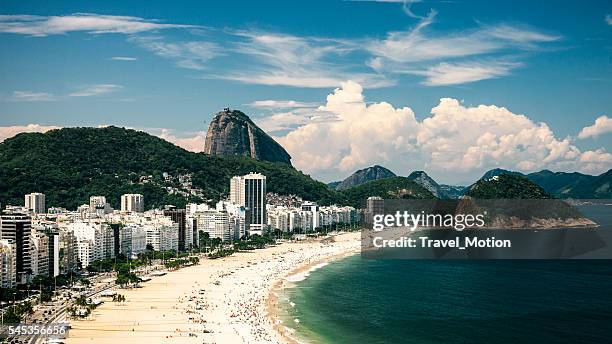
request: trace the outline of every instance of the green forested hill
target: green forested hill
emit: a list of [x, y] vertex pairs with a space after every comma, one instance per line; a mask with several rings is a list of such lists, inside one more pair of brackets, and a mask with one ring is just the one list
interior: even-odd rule
[[[243, 157], [216, 157], [187, 151], [155, 136], [139, 131], [110, 126], [103, 128], [66, 128], [45, 133], [22, 133], [0, 143], [0, 204], [23, 204], [24, 193], [41, 192], [46, 194], [46, 207], [59, 206], [74, 209], [81, 204], [87, 203], [90, 195], [105, 195], [113, 207], [118, 208], [121, 193], [144, 193], [147, 209], [171, 203], [182, 207], [187, 200], [200, 201], [204, 199], [216, 200], [228, 193], [230, 177], [251, 172], [260, 172], [267, 176], [268, 191], [283, 194], [293, 194], [324, 204], [335, 202], [344, 203], [342, 195], [286, 164], [265, 162]], [[181, 188], [177, 176], [191, 174], [193, 187], [203, 190], [201, 197], [172, 194], [167, 188]], [[172, 177], [166, 180], [162, 176], [165, 171]], [[143, 181], [141, 176], [153, 176]]]
[[477, 199], [542, 199], [553, 198], [544, 189], [525, 177], [514, 174], [500, 174], [487, 179], [479, 179], [476, 183], [469, 187], [469, 191], [466, 192], [466, 195]]
[[420, 185], [405, 177], [391, 177], [368, 182], [357, 186], [355, 186], [343, 191], [350, 205], [359, 208], [363, 207], [365, 199], [370, 196], [378, 196], [387, 199], [434, 199], [435, 197], [432, 193]]

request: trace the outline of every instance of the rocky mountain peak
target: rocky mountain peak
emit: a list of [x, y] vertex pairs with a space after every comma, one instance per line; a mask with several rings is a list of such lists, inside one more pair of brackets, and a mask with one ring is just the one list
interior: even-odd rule
[[217, 113], [212, 120], [209, 126], [205, 141], [204, 153], [209, 155], [230, 156], [234, 155], [247, 156], [255, 159], [273, 162], [282, 162], [287, 164], [291, 164], [291, 156], [287, 153], [283, 147], [261, 129], [244, 113], [238, 110], [232, 110], [226, 108], [222, 111]]
[[396, 175], [391, 171], [386, 168], [379, 165], [375, 165], [357, 171], [337, 185], [336, 188], [338, 190], [343, 190], [359, 185], [372, 181], [386, 178], [395, 177]]

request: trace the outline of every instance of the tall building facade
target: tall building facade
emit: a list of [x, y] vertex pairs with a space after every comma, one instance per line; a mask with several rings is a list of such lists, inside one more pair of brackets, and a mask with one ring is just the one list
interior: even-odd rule
[[7, 212], [1, 215], [0, 236], [0, 240], [11, 240], [15, 246], [16, 268], [16, 276], [17, 284], [23, 284], [27, 282], [28, 276], [32, 273], [31, 256], [31, 249], [30, 245], [31, 241], [31, 217], [27, 214]]
[[38, 214], [44, 213], [46, 212], [45, 205], [45, 195], [41, 193], [31, 193], [25, 195], [25, 207], [31, 211], [32, 212]]
[[10, 240], [0, 240], [0, 288], [14, 288], [16, 285], [16, 258], [15, 247], [14, 243]]
[[188, 246], [188, 242], [191, 242], [190, 238], [187, 238], [186, 213], [186, 209], [165, 209], [163, 213], [165, 216], [170, 217], [172, 221], [178, 224], [178, 247], [179, 251], [184, 251], [189, 248]]
[[310, 202], [304, 202], [301, 207], [303, 213], [304, 212], [308, 212], [312, 214], [312, 230], [315, 230], [321, 226], [320, 222], [319, 213], [319, 207], [317, 204]]
[[373, 218], [375, 215], [384, 214], [384, 209], [385, 207], [383, 198], [376, 196], [372, 196], [367, 198], [364, 213], [364, 219], [365, 223], [371, 225], [373, 222]]
[[144, 196], [140, 194], [125, 194], [121, 196], [121, 211], [126, 212], [144, 212]]
[[250, 173], [243, 176], [235, 176], [230, 181], [230, 202], [243, 206], [248, 210], [249, 219], [247, 219], [249, 235], [260, 234], [267, 228], [266, 207], [266, 176], [258, 173]]

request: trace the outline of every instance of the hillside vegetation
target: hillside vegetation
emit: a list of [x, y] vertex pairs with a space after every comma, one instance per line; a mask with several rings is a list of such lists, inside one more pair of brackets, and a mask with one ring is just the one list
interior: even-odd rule
[[[181, 207], [188, 201], [215, 201], [228, 194], [229, 181], [232, 176], [256, 172], [266, 175], [268, 191], [280, 194], [294, 194], [324, 204], [345, 202], [342, 195], [286, 164], [260, 161], [245, 157], [218, 157], [189, 152], [166, 141], [143, 132], [110, 126], [103, 128], [67, 128], [41, 133], [22, 133], [0, 143], [0, 204], [23, 204], [24, 193], [45, 192], [47, 207], [58, 206], [73, 209], [88, 202], [90, 195], [105, 195], [111, 206], [118, 208], [121, 193], [142, 193], [145, 197], [146, 208], [151, 208], [171, 204]], [[194, 189], [201, 191], [190, 196], [188, 190], [182, 194], [169, 190], [181, 190], [178, 175], [189, 175]], [[171, 178], [162, 178], [165, 171]]]

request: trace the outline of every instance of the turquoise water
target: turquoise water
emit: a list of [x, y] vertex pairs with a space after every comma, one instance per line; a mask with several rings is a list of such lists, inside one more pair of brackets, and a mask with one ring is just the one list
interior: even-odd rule
[[279, 301], [286, 310], [285, 323], [297, 331], [297, 336], [315, 343], [606, 343], [612, 343], [612, 260], [484, 260], [480, 261], [418, 260], [366, 260], [357, 255], [333, 263], [311, 273], [309, 277], [292, 288], [285, 290]]

